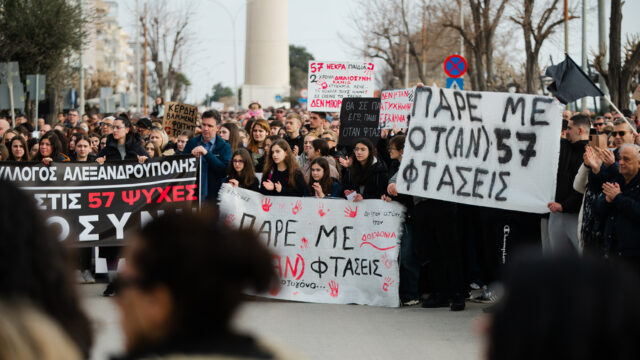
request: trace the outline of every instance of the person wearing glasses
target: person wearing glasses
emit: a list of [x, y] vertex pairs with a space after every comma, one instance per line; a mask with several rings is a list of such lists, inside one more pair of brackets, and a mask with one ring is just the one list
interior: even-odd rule
[[103, 136], [111, 135], [113, 132], [113, 123], [115, 118], [112, 116], [108, 116], [104, 118], [100, 124], [100, 134]]
[[625, 119], [617, 119], [614, 123], [614, 130], [610, 133], [615, 149], [593, 149], [594, 154], [590, 159], [588, 164], [584, 163], [590, 167], [589, 179], [588, 177], [590, 190], [599, 194], [602, 190], [602, 185], [606, 182], [613, 181], [619, 174], [618, 166], [619, 156], [619, 150], [622, 145], [627, 144], [633, 144], [636, 139], [636, 135], [631, 126]]
[[246, 149], [240, 148], [233, 153], [232, 159], [227, 171], [227, 177], [226, 182], [235, 187], [238, 187], [258, 192], [259, 188], [259, 182], [255, 174], [253, 163], [251, 156]]
[[190, 154], [203, 159], [201, 171], [201, 199], [216, 203], [218, 193], [223, 180], [226, 176], [227, 168], [231, 159], [231, 148], [230, 144], [222, 139], [217, 133], [221, 117], [219, 112], [215, 110], [209, 110], [202, 113], [201, 128], [201, 134], [189, 140], [185, 146], [182, 154]]
[[593, 125], [598, 134], [603, 134], [604, 132], [605, 126], [606, 124], [603, 116], [598, 116], [595, 121]]
[[107, 136], [106, 146], [100, 151], [96, 160], [99, 163], [109, 162], [123, 160], [137, 160], [142, 163], [149, 157], [143, 146], [140, 136], [133, 131], [131, 122], [125, 115], [119, 115], [113, 122], [113, 133]]

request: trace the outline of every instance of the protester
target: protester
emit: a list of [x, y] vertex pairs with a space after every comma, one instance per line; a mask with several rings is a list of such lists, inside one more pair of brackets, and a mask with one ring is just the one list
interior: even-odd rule
[[89, 135], [91, 148], [92, 154], [97, 155], [100, 149], [100, 137], [98, 134], [94, 133], [93, 133]]
[[178, 134], [176, 142], [176, 149], [177, 153], [183, 153], [186, 144], [190, 138], [191, 133], [187, 130], [183, 130]]
[[258, 159], [264, 155], [264, 142], [266, 138], [270, 132], [270, 127], [266, 120], [260, 119], [254, 121], [251, 127], [249, 145], [248, 143], [247, 149], [251, 152], [254, 165], [258, 165]]
[[2, 138], [7, 130], [11, 128], [11, 124], [6, 119], [2, 118], [0, 118], [0, 138]]
[[[282, 359], [281, 350], [276, 350], [251, 337], [237, 333], [232, 326], [233, 318], [244, 297], [243, 291], [248, 290], [260, 293], [272, 289], [278, 282], [272, 263], [272, 256], [254, 234], [246, 231], [228, 229], [213, 223], [207, 213], [199, 215], [184, 213], [162, 216], [148, 223], [137, 236], [132, 237], [125, 251], [127, 263], [118, 283], [118, 303], [122, 316], [122, 323], [127, 359], [155, 358], [160, 359], [196, 358]], [[189, 229], [189, 237], [182, 236], [184, 229]]]
[[324, 131], [325, 129], [325, 124], [327, 121], [325, 112], [311, 112], [310, 115], [310, 130], [309, 128], [310, 133], [314, 133], [319, 138]]
[[164, 100], [162, 96], [159, 96], [155, 99], [155, 103], [153, 107], [153, 113], [154, 111], [156, 117], [161, 118], [164, 116], [164, 110], [165, 106], [164, 104]]
[[348, 166], [343, 169], [342, 181], [344, 189], [344, 194], [347, 199], [355, 201], [359, 201], [365, 199], [379, 199], [385, 194], [388, 183], [388, 176], [387, 169], [383, 162], [379, 161], [375, 155], [375, 149], [372, 142], [369, 139], [361, 138], [355, 141], [354, 148], [354, 155], [355, 159], [350, 159]]
[[39, 154], [36, 156], [35, 161], [42, 162], [46, 165], [48, 165], [52, 162], [66, 162], [70, 161], [70, 158], [62, 152], [63, 146], [58, 135], [57, 135], [55, 130], [46, 133], [39, 141]]
[[142, 139], [146, 141], [149, 137], [151, 132], [151, 128], [153, 127], [151, 120], [145, 117], [141, 118], [140, 118], [136, 124], [136, 131], [141, 138]]
[[249, 141], [249, 137], [247, 131], [243, 128], [239, 128], [238, 130], [240, 142], [240, 144], [242, 147], [247, 148]]
[[326, 158], [322, 157], [318, 157], [310, 162], [310, 177], [308, 183], [307, 196], [313, 196], [319, 198], [323, 198], [327, 197], [334, 198], [342, 197], [341, 186], [338, 180], [330, 175], [330, 165]]
[[[0, 272], [2, 276], [0, 283], [0, 299], [32, 304], [56, 321], [76, 344], [86, 358], [88, 357], [92, 341], [92, 328], [88, 319], [81, 310], [79, 298], [74, 287], [71, 268], [68, 255], [61, 243], [55, 237], [55, 231], [46, 226], [41, 212], [36, 207], [33, 197], [27, 195], [8, 182], [0, 179], [0, 243]], [[1, 317], [9, 316], [3, 312]]]
[[144, 147], [146, 152], [147, 152], [149, 159], [158, 158], [158, 157], [162, 157], [162, 154], [160, 148], [159, 148], [157, 143], [153, 141], [150, 141], [146, 143]]
[[107, 136], [106, 145], [99, 153], [96, 160], [99, 163], [109, 162], [123, 160], [137, 160], [142, 163], [149, 157], [142, 145], [142, 140], [139, 135], [133, 132], [130, 120], [124, 116], [118, 116], [113, 123], [113, 133]]
[[176, 154], [175, 149], [175, 144], [170, 141], [168, 136], [164, 129], [157, 127], [153, 127], [150, 132], [149, 138], [149, 142], [154, 142], [158, 149], [158, 151], [154, 157], [167, 156], [172, 156]]
[[526, 254], [521, 260], [515, 261], [505, 270], [504, 295], [495, 308], [494, 314], [479, 326], [488, 336], [485, 350], [486, 358], [491, 360], [512, 359], [530, 360], [537, 359], [594, 360], [603, 358], [621, 360], [637, 359], [640, 355], [637, 345], [636, 327], [640, 320], [640, 311], [637, 305], [640, 301], [639, 278], [630, 272], [606, 262], [572, 256], [550, 258]]
[[301, 119], [298, 114], [292, 112], [287, 115], [284, 123], [286, 134], [284, 138], [288, 143], [293, 152], [296, 156], [300, 155], [303, 149], [304, 143], [304, 137], [300, 133], [300, 129], [302, 125]]
[[233, 153], [232, 159], [227, 172], [227, 177], [226, 181], [233, 186], [255, 191], [259, 191], [259, 182], [255, 174], [253, 166], [253, 162], [249, 153], [246, 149], [240, 148]]
[[556, 253], [569, 250], [578, 251], [579, 249], [577, 230], [578, 226], [578, 215], [581, 205], [582, 195], [573, 189], [573, 182], [583, 159], [584, 151], [589, 139], [590, 127], [590, 121], [587, 116], [580, 114], [572, 116], [568, 123], [567, 139], [561, 139], [560, 155], [558, 167], [555, 201], [548, 204], [550, 212], [548, 224], [549, 237], [548, 242], [541, 243], [546, 253]]
[[0, 161], [7, 161], [8, 158], [10, 153], [6, 146], [5, 145], [3, 141], [1, 144], [0, 142]]
[[287, 142], [281, 138], [271, 145], [270, 154], [267, 158], [264, 169], [260, 189], [262, 194], [275, 196], [304, 196], [306, 183], [293, 154]]
[[7, 160], [12, 161], [30, 161], [30, 154], [29, 149], [25, 140], [22, 137], [18, 136], [12, 139], [10, 143], [10, 151]]
[[274, 135], [279, 136], [280, 131], [284, 126], [284, 124], [279, 120], [274, 120], [270, 122], [270, 135]]
[[202, 134], [191, 139], [187, 143], [182, 154], [191, 154], [201, 159], [201, 199], [213, 202], [217, 201], [217, 195], [227, 170], [231, 157], [231, 146], [216, 134], [217, 129], [217, 125], [220, 121], [220, 113], [214, 110], [210, 110], [202, 113]]
[[220, 129], [218, 133], [221, 137], [223, 139], [229, 143], [231, 147], [232, 153], [239, 149], [242, 145], [238, 130], [238, 126], [233, 123], [225, 123], [220, 126]]
[[[314, 139], [311, 144], [312, 146], [310, 151], [306, 153], [308, 159], [312, 161], [316, 159], [321, 157], [328, 161], [329, 165], [330, 177], [337, 179], [340, 179], [340, 173], [338, 172], [335, 159], [329, 155], [329, 147], [326, 141], [321, 139]], [[303, 167], [302, 166], [302, 171], [306, 181], [309, 182], [311, 169], [311, 162], [307, 161]]]

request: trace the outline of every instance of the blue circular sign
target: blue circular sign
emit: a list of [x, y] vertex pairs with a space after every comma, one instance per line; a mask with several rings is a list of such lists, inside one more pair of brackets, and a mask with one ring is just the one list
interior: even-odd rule
[[444, 70], [446, 74], [450, 77], [456, 78], [462, 76], [466, 73], [467, 69], [467, 64], [466, 60], [462, 56], [454, 54], [449, 56], [444, 63]]

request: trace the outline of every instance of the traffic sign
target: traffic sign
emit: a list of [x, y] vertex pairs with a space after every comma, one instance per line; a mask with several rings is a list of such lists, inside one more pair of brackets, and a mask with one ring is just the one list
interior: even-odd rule
[[454, 54], [447, 57], [444, 63], [444, 71], [449, 77], [456, 78], [463, 76], [467, 70], [467, 63], [465, 59], [461, 55]]
[[306, 98], [300, 97], [299, 99], [299, 103], [307, 103], [308, 101], [308, 99]]
[[464, 86], [464, 83], [463, 78], [447, 78], [446, 85], [447, 88], [462, 90], [463, 90]]
[[282, 96], [278, 94], [279, 95], [275, 95], [275, 102], [278, 103], [282, 102]]
[[307, 98], [308, 96], [308, 89], [306, 88], [300, 90], [300, 98]]

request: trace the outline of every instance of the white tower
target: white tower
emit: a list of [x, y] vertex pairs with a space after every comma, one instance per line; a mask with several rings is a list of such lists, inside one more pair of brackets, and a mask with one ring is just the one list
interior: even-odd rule
[[241, 106], [245, 108], [253, 101], [257, 101], [264, 107], [285, 105], [276, 101], [276, 99], [288, 97], [290, 89], [289, 63], [288, 24], [288, 0], [255, 0], [247, 2], [246, 35], [245, 70], [245, 79], [242, 88], [242, 97]]

